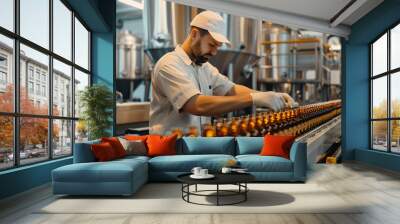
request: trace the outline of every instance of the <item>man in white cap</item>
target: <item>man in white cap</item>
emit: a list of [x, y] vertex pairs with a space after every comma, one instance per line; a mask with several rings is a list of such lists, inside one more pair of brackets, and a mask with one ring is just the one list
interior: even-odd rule
[[190, 32], [182, 45], [176, 46], [175, 50], [163, 56], [156, 64], [152, 76], [152, 99], [150, 107], [150, 133], [157, 134], [168, 134], [171, 129], [176, 128], [183, 129], [194, 125], [200, 132], [202, 124], [211, 123], [210, 116], [215, 116], [254, 105], [258, 107], [265, 107], [270, 108], [276, 111], [296, 104], [294, 100], [286, 93], [269, 92], [260, 92], [232, 82], [223, 75], [213, 66], [207, 62], [211, 57], [216, 55], [219, 47], [223, 44], [230, 44], [229, 40], [223, 35], [224, 25], [223, 17], [216, 13], [211, 11], [203, 11], [194, 17], [190, 24], [191, 28]]

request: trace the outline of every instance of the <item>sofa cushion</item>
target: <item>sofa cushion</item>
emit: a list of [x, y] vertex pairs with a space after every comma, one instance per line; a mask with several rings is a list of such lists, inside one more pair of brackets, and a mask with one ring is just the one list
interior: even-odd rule
[[264, 144], [262, 149], [260, 153], [260, 155], [265, 156], [278, 156], [283, 157], [287, 159], [289, 159], [290, 150], [292, 145], [295, 140], [296, 136], [280, 135], [265, 135], [264, 138]]
[[102, 140], [100, 141], [104, 142], [108, 142], [112, 147], [114, 151], [117, 158], [121, 158], [126, 156], [127, 154], [123, 146], [117, 137], [104, 137], [100, 139]]
[[119, 158], [116, 154], [116, 152], [113, 148], [111, 144], [107, 142], [103, 142], [98, 144], [93, 144], [91, 145], [91, 149], [96, 159], [96, 161], [100, 161], [101, 162], [113, 160]]
[[263, 146], [263, 137], [237, 137], [236, 140], [237, 142], [236, 155], [253, 154], [259, 154]]
[[141, 135], [143, 136], [137, 135], [130, 135], [128, 134], [123, 137], [127, 140], [133, 141], [138, 140], [145, 142], [143, 143], [145, 143], [147, 139], [148, 135]]
[[148, 165], [144, 161], [137, 159], [132, 159], [128, 160], [118, 160], [106, 162], [77, 163], [64, 166], [53, 170], [53, 181], [64, 182], [128, 182], [132, 181], [133, 173], [138, 172], [143, 172], [148, 170], [145, 167]]
[[215, 137], [211, 138], [205, 137], [184, 137], [181, 144], [182, 150], [182, 154], [190, 155], [209, 154], [219, 154], [234, 155], [235, 151], [235, 146], [234, 137]]
[[132, 155], [138, 155], [143, 156], [147, 155], [147, 150], [145, 142], [144, 142], [140, 140], [127, 140], [124, 138], [120, 137], [118, 138], [122, 145], [125, 151], [127, 156]]
[[208, 155], [186, 155], [164, 156], [154, 157], [149, 160], [149, 170], [154, 172], [155, 171], [160, 171], [167, 172], [171, 171], [178, 172], [191, 172], [192, 167], [202, 167], [208, 169], [213, 172], [219, 171], [227, 162], [228, 160], [235, 159], [232, 155], [222, 155], [210, 154]]
[[115, 162], [125, 162], [129, 163], [129, 162], [137, 160], [139, 161], [148, 162], [148, 160], [151, 158], [146, 156], [130, 155], [130, 156], [126, 156], [126, 157], [115, 160], [112, 161]]
[[249, 155], [239, 155], [235, 157], [238, 161], [241, 168], [247, 168], [249, 172], [292, 172], [293, 170], [293, 164], [291, 160], [286, 159], [282, 157], [272, 156]]
[[177, 153], [176, 146], [177, 135], [166, 136], [156, 135], [149, 135], [146, 141], [148, 149], [148, 153], [147, 155], [151, 157], [158, 156], [170, 155], [174, 155]]

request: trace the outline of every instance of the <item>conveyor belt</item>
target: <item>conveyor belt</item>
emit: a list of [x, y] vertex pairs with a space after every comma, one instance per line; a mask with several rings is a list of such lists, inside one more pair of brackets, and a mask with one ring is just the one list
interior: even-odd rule
[[333, 144], [337, 141], [337, 139], [341, 137], [341, 116], [338, 116], [324, 124], [320, 126], [297, 138], [296, 141], [307, 142], [307, 159], [308, 163], [316, 163], [321, 155], [325, 153], [329, 148]]

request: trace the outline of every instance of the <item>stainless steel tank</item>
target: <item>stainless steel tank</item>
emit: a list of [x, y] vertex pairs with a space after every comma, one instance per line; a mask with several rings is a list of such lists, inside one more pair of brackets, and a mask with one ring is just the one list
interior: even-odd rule
[[265, 22], [263, 28], [263, 35], [265, 41], [274, 42], [283, 42], [279, 44], [275, 44], [273, 43], [266, 46], [267, 57], [265, 59], [265, 65], [270, 68], [266, 68], [265, 75], [266, 76], [262, 78], [277, 80], [288, 78], [292, 78], [290, 76], [290, 49], [289, 44], [285, 43], [284, 42], [289, 40], [291, 36], [290, 31], [287, 27], [269, 23]]
[[200, 9], [163, 0], [146, 0], [144, 3], [143, 18], [144, 22], [145, 44], [145, 48], [169, 48], [177, 45], [183, 43], [190, 29], [190, 23], [193, 17], [201, 11]]
[[143, 43], [142, 39], [136, 36], [127, 30], [124, 30], [118, 33], [117, 42], [117, 63], [118, 61], [117, 68], [117, 78], [129, 78], [133, 79], [137, 77], [140, 77], [144, 75], [144, 66], [143, 59], [144, 61]]
[[256, 54], [258, 45], [258, 35], [260, 28], [260, 23], [258, 20], [227, 14], [222, 14], [226, 22], [226, 35], [232, 44], [231, 48], [233, 49], [240, 50], [244, 52]]
[[[190, 22], [197, 14], [204, 10], [163, 0], [146, 0], [144, 3], [143, 17], [145, 26], [145, 43], [146, 53], [152, 58], [153, 64], [164, 54], [174, 49], [177, 44], [183, 43], [190, 30]], [[229, 77], [235, 82], [251, 87], [252, 83], [251, 76], [253, 73], [252, 65], [258, 60], [257, 51], [258, 44], [257, 39], [260, 28], [259, 21], [238, 16], [220, 13], [225, 20], [226, 24], [225, 34], [231, 42], [233, 46], [225, 46], [221, 48], [216, 56], [210, 59], [210, 63], [217, 67], [221, 73], [227, 75], [230, 73]]]

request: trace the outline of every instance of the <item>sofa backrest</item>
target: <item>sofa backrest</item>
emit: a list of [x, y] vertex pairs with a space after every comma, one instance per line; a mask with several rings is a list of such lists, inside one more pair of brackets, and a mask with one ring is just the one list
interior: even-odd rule
[[94, 155], [91, 150], [91, 145], [100, 143], [100, 140], [92, 140], [94, 141], [89, 141], [77, 143], [75, 143], [74, 151], [73, 156], [73, 163], [77, 163], [94, 162], [96, 161]]
[[220, 154], [235, 155], [235, 144], [234, 137], [216, 137], [212, 138], [206, 137], [183, 137], [180, 143], [180, 150], [178, 147], [178, 154], [187, 154], [191, 155], [200, 154]]
[[[203, 154], [223, 154], [230, 155], [259, 154], [263, 146], [264, 137], [212, 137], [214, 138], [206, 137], [184, 137], [177, 140], [176, 149], [177, 147], [177, 154], [186, 154], [190, 155]], [[99, 144], [101, 140], [95, 140], [79, 143], [75, 143], [75, 146], [73, 158], [74, 163], [92, 162], [96, 161], [96, 160], [91, 150], [90, 144]], [[292, 148], [296, 146], [295, 143]]]
[[236, 137], [236, 155], [251, 154], [258, 154], [260, 153], [263, 146], [263, 137]]

